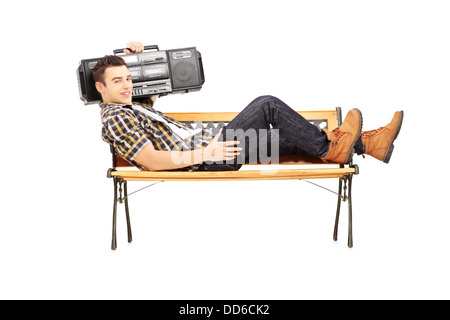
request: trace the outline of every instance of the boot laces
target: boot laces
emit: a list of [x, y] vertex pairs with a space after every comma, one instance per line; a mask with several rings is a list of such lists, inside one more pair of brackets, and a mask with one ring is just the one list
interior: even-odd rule
[[362, 137], [365, 138], [370, 138], [380, 132], [384, 129], [385, 129], [385, 127], [381, 127], [379, 128], [374, 130], [366, 131], [362, 132]]
[[340, 129], [339, 127], [334, 129], [333, 128], [332, 132], [335, 137], [339, 140], [344, 134]]

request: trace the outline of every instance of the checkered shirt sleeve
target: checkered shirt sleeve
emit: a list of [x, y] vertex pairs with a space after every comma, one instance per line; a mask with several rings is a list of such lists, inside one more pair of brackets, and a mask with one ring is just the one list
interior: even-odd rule
[[138, 124], [132, 111], [122, 109], [109, 112], [103, 119], [102, 138], [107, 143], [111, 144], [122, 157], [132, 163], [142, 149], [151, 141], [142, 129]]

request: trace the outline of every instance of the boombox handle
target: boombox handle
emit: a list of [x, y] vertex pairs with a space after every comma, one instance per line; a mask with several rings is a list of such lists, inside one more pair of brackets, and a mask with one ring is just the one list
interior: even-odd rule
[[[144, 46], [144, 51], [147, 50], [155, 50], [159, 51], [159, 49], [158, 45], [151, 45], [147, 46]], [[123, 53], [123, 50], [127, 49], [131, 51], [129, 48], [124, 48], [122, 49], [117, 49], [113, 50], [114, 55], [117, 55], [119, 53]]]

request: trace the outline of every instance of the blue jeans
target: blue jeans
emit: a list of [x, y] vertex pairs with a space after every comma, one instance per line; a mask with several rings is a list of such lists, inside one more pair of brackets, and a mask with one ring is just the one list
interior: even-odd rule
[[[265, 151], [270, 150], [275, 140], [278, 144], [278, 156], [291, 155], [307, 155], [315, 157], [322, 157], [326, 156], [330, 143], [325, 132], [316, 127], [278, 98], [271, 96], [262, 96], [255, 99], [226, 126], [222, 130], [220, 141], [238, 140], [240, 142], [239, 146], [244, 148], [243, 152], [235, 159], [222, 164], [218, 163], [204, 163], [197, 169], [201, 171], [212, 171], [239, 170], [242, 164], [254, 163], [256, 161], [261, 161], [261, 148], [262, 144]], [[363, 146], [360, 137], [355, 147], [358, 154], [363, 153]], [[248, 132], [256, 134], [257, 138], [256, 145], [249, 136]]]

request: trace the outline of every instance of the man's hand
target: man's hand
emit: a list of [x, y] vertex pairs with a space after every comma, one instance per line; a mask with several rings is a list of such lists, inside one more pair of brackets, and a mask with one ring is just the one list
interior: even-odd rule
[[[144, 48], [143, 44], [140, 42], [136, 41], [132, 41], [128, 43], [127, 43], [126, 47], [127, 48], [122, 51], [126, 54], [132, 54], [139, 53], [143, 52]], [[153, 104], [156, 102], [157, 96], [154, 96], [150, 98], [153, 100]]]
[[140, 42], [136, 41], [132, 41], [128, 43], [127, 42], [126, 49], [123, 50], [125, 54], [130, 54], [139, 53], [143, 52], [144, 48], [143, 44]]
[[219, 132], [212, 140], [209, 145], [204, 148], [203, 153], [203, 161], [221, 161], [232, 160], [237, 157], [240, 153], [239, 151], [243, 151], [241, 147], [236, 147], [237, 144], [239, 144], [239, 141], [229, 141], [219, 142], [218, 140], [222, 132]]
[[234, 141], [219, 142], [220, 133], [215, 136], [209, 145], [203, 148], [185, 151], [171, 151], [155, 150], [152, 143], [148, 143], [138, 154], [135, 159], [135, 161], [143, 166], [148, 170], [156, 171], [161, 170], [171, 170], [181, 168], [208, 161], [215, 161], [219, 162], [234, 159], [243, 148], [237, 147], [234, 146], [240, 142]]

